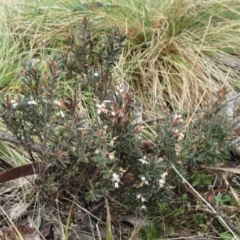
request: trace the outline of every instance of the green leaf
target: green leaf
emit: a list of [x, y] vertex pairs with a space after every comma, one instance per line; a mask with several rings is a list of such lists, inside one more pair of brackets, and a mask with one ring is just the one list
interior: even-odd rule
[[222, 201], [222, 194], [219, 192], [215, 197], [216, 202], [218, 203]]
[[197, 178], [197, 180], [195, 180], [192, 184], [193, 187], [197, 186], [201, 183], [200, 182]]
[[223, 232], [225, 233], [221, 233], [220, 236], [223, 240], [232, 240], [233, 238], [232, 234], [231, 234], [227, 232]]
[[222, 201], [223, 203], [228, 202], [232, 201], [231, 200], [231, 196], [228, 194], [227, 194], [222, 197]]

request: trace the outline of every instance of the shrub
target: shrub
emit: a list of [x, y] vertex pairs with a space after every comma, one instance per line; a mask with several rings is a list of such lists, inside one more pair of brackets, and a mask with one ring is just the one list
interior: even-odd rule
[[[49, 61], [49, 71], [41, 70], [41, 63], [27, 64], [22, 74], [21, 94], [15, 99], [10, 98], [7, 93], [3, 94], [2, 116], [9, 130], [17, 139], [21, 145], [28, 153], [38, 175], [35, 183], [42, 196], [46, 199], [52, 199], [58, 196], [63, 192], [73, 195], [77, 194], [81, 201], [94, 202], [106, 196], [117, 196], [138, 202], [134, 207], [141, 210], [145, 207], [144, 202], [155, 195], [165, 183], [167, 171], [163, 166], [157, 164], [159, 159], [154, 156], [147, 156], [141, 149], [141, 127], [134, 123], [131, 94], [127, 91], [113, 87], [111, 71], [121, 53], [125, 36], [114, 27], [108, 33], [93, 38], [90, 21], [85, 16], [79, 28], [69, 37], [73, 62], [63, 57], [59, 62]], [[99, 118], [94, 120], [92, 124], [86, 123], [86, 119], [78, 109], [78, 105], [81, 101], [81, 91], [82, 85], [85, 79], [100, 102], [95, 107]], [[71, 80], [73, 95], [66, 97], [67, 93], [61, 92], [59, 86], [64, 79], [68, 81]], [[130, 193], [128, 189], [135, 185]], [[159, 175], [162, 180], [159, 186]], [[41, 160], [40, 164], [37, 159]]]
[[[94, 36], [91, 23], [85, 16], [78, 29], [72, 34], [68, 36], [70, 45], [71, 56], [62, 55], [57, 61], [52, 60], [48, 63], [49, 71], [42, 67], [41, 61], [35, 64], [29, 64], [23, 69], [21, 91], [15, 100], [10, 98], [7, 92], [3, 94], [2, 109], [2, 117], [10, 132], [15, 136], [22, 147], [27, 151], [37, 173], [35, 184], [41, 196], [49, 201], [66, 196], [77, 196], [79, 201], [88, 205], [94, 202], [99, 202], [105, 197], [116, 199], [124, 204], [127, 209], [131, 209], [141, 213], [147, 208], [153, 209], [157, 200], [168, 201], [170, 195], [174, 194], [173, 190], [180, 180], [172, 169], [171, 164], [177, 165], [183, 174], [190, 169], [196, 168], [202, 164], [213, 164], [221, 159], [226, 160], [228, 138], [227, 119], [223, 117], [219, 120], [218, 114], [224, 115], [219, 105], [215, 105], [197, 120], [189, 123], [189, 127], [185, 129], [186, 124], [181, 115], [171, 115], [152, 127], [150, 136], [142, 125], [137, 123], [134, 113], [134, 102], [130, 91], [117, 86], [114, 82], [112, 71], [123, 49], [126, 36], [115, 27], [111, 28], [106, 34]], [[90, 105], [95, 102], [95, 114], [89, 122], [80, 109], [82, 92], [85, 85], [89, 86], [95, 98], [91, 99]], [[71, 92], [64, 92], [60, 87], [63, 81], [68, 81], [71, 86]]]

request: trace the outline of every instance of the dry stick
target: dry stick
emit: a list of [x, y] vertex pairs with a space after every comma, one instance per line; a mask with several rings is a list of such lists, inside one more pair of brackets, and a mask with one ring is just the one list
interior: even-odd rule
[[212, 206], [199, 194], [192, 186], [181, 174], [176, 168], [174, 164], [172, 163], [167, 159], [167, 160], [171, 165], [175, 172], [180, 176], [184, 183], [186, 183], [188, 186], [197, 197], [208, 206], [209, 210], [210, 208], [212, 212], [215, 213], [218, 218], [226, 228], [234, 237], [235, 240], [239, 239], [239, 236], [236, 235], [228, 225], [226, 222]]
[[34, 167], [32, 163], [23, 165], [13, 168], [10, 169], [0, 173], [0, 183], [4, 183], [4, 182], [16, 179], [22, 177], [26, 177], [35, 173]]

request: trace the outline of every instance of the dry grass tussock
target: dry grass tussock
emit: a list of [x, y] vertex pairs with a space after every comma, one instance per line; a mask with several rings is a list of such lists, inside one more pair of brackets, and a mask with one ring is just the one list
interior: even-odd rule
[[[159, 110], [159, 106], [164, 106], [165, 103], [173, 109], [180, 111], [194, 109], [199, 106], [203, 106], [206, 101], [213, 99], [215, 93], [219, 86], [225, 85], [230, 89], [233, 87], [239, 87], [238, 83], [239, 77], [239, 46], [237, 43], [239, 40], [239, 28], [240, 26], [238, 1], [185, 1], [181, 0], [171, 1], [144, 1], [140, 3], [125, 0], [120, 2], [118, 7], [113, 8], [105, 7], [95, 9], [91, 12], [92, 16], [96, 18], [97, 26], [100, 30], [110, 25], [118, 25], [128, 36], [128, 43], [124, 58], [123, 68], [126, 73], [126, 80], [136, 88], [142, 103], [145, 109], [151, 112], [155, 112]], [[105, 0], [106, 4], [111, 3]]]
[[102, 32], [107, 28], [115, 25], [128, 35], [128, 40], [125, 51], [118, 66], [119, 72], [125, 73], [116, 81], [123, 81], [132, 86], [136, 91], [139, 103], [149, 117], [164, 108], [181, 111], [186, 110], [192, 110], [203, 105], [208, 101], [213, 99], [216, 91], [224, 85], [229, 89], [239, 89], [239, 56], [239, 29], [240, 25], [238, 1], [195, 1], [191, 0], [185, 1], [181, 0], [171, 1], [149, 1], [137, 2], [124, 0], [120, 3], [112, 1], [104, 1], [102, 5], [93, 7], [89, 4], [82, 7], [81, 3], [75, 4], [71, 3], [67, 4], [60, 1], [58, 5], [44, 2], [31, 5], [25, 4], [16, 9], [5, 8], [12, 21], [7, 21], [5, 26], [14, 45], [18, 43], [18, 50], [22, 49], [16, 57], [20, 62], [30, 55], [47, 54], [61, 51], [65, 49], [65, 36], [80, 20], [85, 12], [93, 21], [95, 28]]

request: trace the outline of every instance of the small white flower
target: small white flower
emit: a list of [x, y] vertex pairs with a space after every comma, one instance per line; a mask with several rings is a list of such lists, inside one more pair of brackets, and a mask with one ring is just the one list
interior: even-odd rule
[[103, 104], [96, 104], [97, 110], [97, 114], [100, 114], [102, 112], [107, 113], [107, 111], [105, 103], [101, 103]]
[[175, 125], [179, 123], [179, 122], [183, 122], [182, 115], [178, 115], [176, 113], [173, 117], [172, 125]]
[[94, 75], [96, 77], [100, 76], [99, 75], [99, 73], [95, 72]]
[[165, 179], [168, 174], [168, 172], [165, 172], [161, 174], [161, 177]]
[[57, 115], [61, 117], [62, 118], [66, 117], [65, 116], [65, 114], [64, 113], [61, 109]]
[[37, 105], [37, 102], [35, 100], [32, 100], [27, 102], [29, 105]]
[[107, 133], [106, 130], [103, 129], [102, 133], [101, 134], [103, 138], [106, 134]]
[[114, 153], [108, 153], [108, 158], [111, 160], [115, 159], [114, 158]]
[[145, 181], [146, 178], [143, 176], [141, 176], [141, 180], [144, 181]]
[[110, 144], [112, 146], [113, 146], [117, 138], [118, 137], [115, 137], [111, 139]]
[[161, 179], [160, 178], [159, 183], [160, 188], [163, 187], [165, 183], [165, 179]]
[[149, 164], [148, 160], [147, 162], [147, 158], [148, 157], [144, 156], [143, 159], [139, 159], [139, 161], [143, 164]]
[[116, 95], [120, 95], [121, 94], [125, 91], [127, 87], [124, 85], [121, 84], [115, 88], [116, 92]]
[[142, 131], [145, 127], [141, 125], [139, 125], [135, 127], [134, 132], [142, 132]]
[[11, 99], [10, 102], [13, 108], [14, 108], [19, 104], [17, 100], [13, 99]]
[[165, 160], [161, 157], [160, 157], [157, 162], [160, 163], [161, 163]]
[[102, 107], [102, 105], [98, 104], [96, 104], [96, 107], [99, 109], [103, 108]]
[[104, 130], [107, 130], [108, 128], [107, 124], [106, 126], [105, 124], [103, 127]]
[[179, 121], [182, 121], [182, 115], [178, 114], [180, 115], [176, 114], [173, 116], [173, 121], [177, 121], [175, 120]]
[[17, 101], [16, 103], [13, 103], [12, 106], [14, 108], [18, 105]]
[[174, 137], [175, 139], [182, 140], [184, 139], [184, 134], [177, 129], [173, 129]]
[[120, 176], [118, 174], [114, 173], [112, 175], [112, 180], [114, 183], [114, 188], [119, 188]]
[[95, 151], [96, 154], [99, 154], [100, 152], [99, 148], [98, 150], [97, 148]]
[[115, 182], [119, 182], [120, 180], [120, 178], [118, 174], [114, 173], [112, 175], [112, 181]]
[[146, 210], [148, 208], [144, 205], [143, 204], [140, 208], [140, 210]]
[[178, 140], [183, 140], [184, 138], [184, 134], [182, 132], [180, 133], [179, 134]]
[[119, 172], [119, 173], [121, 176], [127, 171], [125, 170], [124, 169], [120, 167]]
[[[182, 164], [182, 162], [183, 161], [179, 160], [177, 162], [178, 165]], [[179, 155], [178, 153], [177, 155]]]
[[141, 181], [142, 179], [141, 186], [146, 185], [150, 184], [149, 183], [144, 176], [141, 176]]
[[137, 199], [139, 199], [143, 202], [144, 202], [148, 201], [140, 194], [138, 194], [137, 197]]

